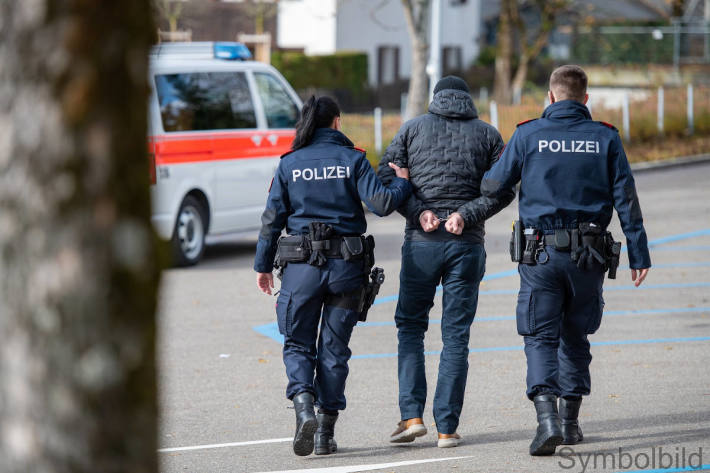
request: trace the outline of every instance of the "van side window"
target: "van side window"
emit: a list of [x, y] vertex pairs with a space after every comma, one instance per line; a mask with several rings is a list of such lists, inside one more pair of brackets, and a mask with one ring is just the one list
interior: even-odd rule
[[260, 96], [262, 101], [267, 122], [269, 128], [294, 128], [300, 114], [299, 113], [298, 107], [279, 81], [271, 74], [258, 72], [254, 74]]
[[256, 116], [245, 74], [241, 72], [212, 72], [208, 73], [191, 73], [156, 75], [155, 79], [163, 126], [165, 132], [178, 131], [210, 130], [256, 128]]

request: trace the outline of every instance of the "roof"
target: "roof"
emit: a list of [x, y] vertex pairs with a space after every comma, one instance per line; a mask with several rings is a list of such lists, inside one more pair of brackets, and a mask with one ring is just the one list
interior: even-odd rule
[[215, 57], [214, 42], [167, 42], [152, 46], [149, 56], [151, 67], [160, 69], [177, 67], [182, 68], [189, 67], [190, 69], [201, 70], [209, 69], [220, 70], [249, 69], [272, 69], [267, 65], [260, 62], [248, 60], [240, 60], [220, 59]]

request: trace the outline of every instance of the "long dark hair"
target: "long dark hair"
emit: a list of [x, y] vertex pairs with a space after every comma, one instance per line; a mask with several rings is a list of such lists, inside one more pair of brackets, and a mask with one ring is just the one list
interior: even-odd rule
[[299, 120], [296, 124], [296, 135], [293, 141], [292, 150], [296, 150], [309, 145], [317, 128], [322, 128], [329, 127], [335, 118], [340, 116], [340, 109], [335, 100], [327, 96], [316, 98], [313, 94], [304, 104], [301, 111], [301, 116]]

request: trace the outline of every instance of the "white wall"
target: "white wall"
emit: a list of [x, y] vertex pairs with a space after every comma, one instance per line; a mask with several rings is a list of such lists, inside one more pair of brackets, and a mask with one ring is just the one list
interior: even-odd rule
[[441, 44], [442, 48], [448, 46], [461, 46], [462, 50], [462, 65], [465, 70], [478, 57], [480, 50], [479, 41], [479, 37], [482, 33], [481, 2], [486, 0], [468, 0], [465, 5], [459, 6], [451, 6], [448, 0], [441, 0], [442, 9]]
[[377, 85], [377, 47], [382, 46], [400, 46], [399, 73], [401, 77], [409, 77], [411, 58], [406, 22], [400, 0], [338, 0], [336, 35], [336, 45], [338, 50], [354, 50], [366, 52], [368, 56], [368, 68], [369, 82], [373, 85]]
[[333, 54], [336, 50], [335, 30], [336, 26], [336, 0], [281, 0], [278, 5], [277, 34], [277, 43], [279, 47], [288, 48], [303, 48], [306, 54], [312, 55], [317, 54]]
[[[399, 73], [401, 79], [410, 77], [411, 61], [411, 52], [405, 17], [400, 0], [337, 0], [336, 43], [336, 50], [357, 50], [367, 52], [368, 58], [369, 83], [373, 85], [377, 85], [377, 50], [379, 46], [400, 46]], [[463, 6], [451, 6], [448, 0], [441, 0], [442, 10], [442, 30], [441, 46], [462, 46], [463, 68], [467, 67], [479, 54], [478, 37], [481, 32], [481, 15], [480, 0], [469, 0]]]

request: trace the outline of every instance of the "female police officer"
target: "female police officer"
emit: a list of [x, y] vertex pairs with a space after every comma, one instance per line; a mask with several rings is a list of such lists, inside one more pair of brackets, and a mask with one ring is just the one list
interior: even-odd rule
[[[352, 294], [363, 286], [364, 279], [364, 240], [361, 236], [366, 230], [366, 221], [361, 201], [375, 214], [382, 216], [390, 214], [408, 198], [411, 192], [407, 170], [391, 164], [398, 177], [387, 188], [378, 180], [363, 151], [354, 147], [352, 142], [341, 132], [340, 109], [330, 97], [312, 97], [304, 104], [291, 151], [282, 157], [270, 189], [258, 242], [254, 268], [257, 273], [257, 286], [268, 295], [274, 286], [272, 272], [278, 244], [279, 264], [285, 266], [276, 308], [279, 330], [284, 337], [283, 358], [288, 379], [287, 397], [293, 400], [296, 416], [296, 430], [292, 448], [297, 455], [309, 455], [315, 449], [316, 454], [333, 454], [337, 447], [333, 438], [338, 412], [346, 407], [344, 391], [351, 353], [348, 343], [359, 314], [354, 307], [334, 302], [334, 296]], [[280, 233], [285, 226], [289, 235], [279, 243]], [[319, 407], [318, 416], [314, 411], [314, 405]]]

